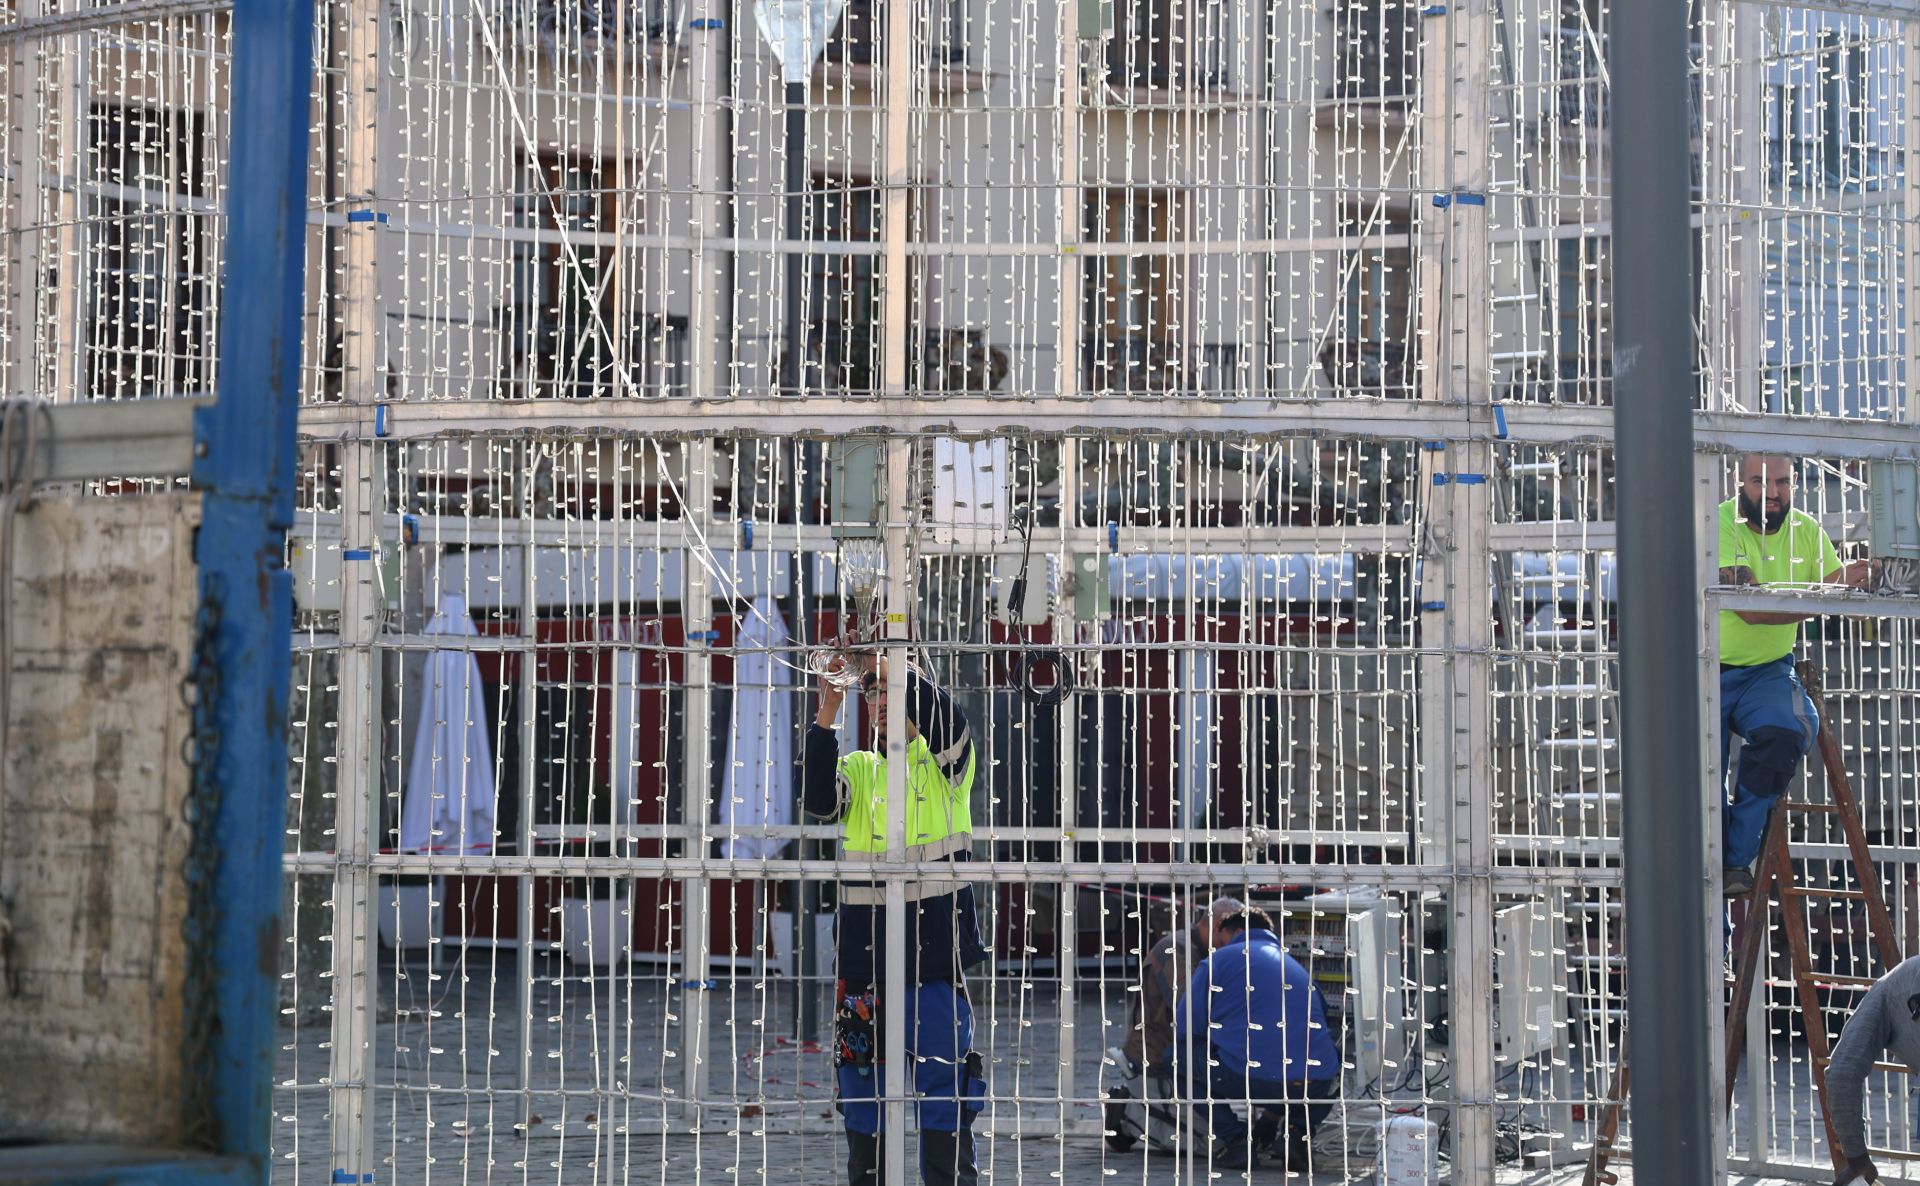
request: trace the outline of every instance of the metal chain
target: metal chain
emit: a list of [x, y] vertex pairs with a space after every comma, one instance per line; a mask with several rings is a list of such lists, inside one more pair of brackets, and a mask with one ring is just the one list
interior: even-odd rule
[[186, 951], [184, 1054], [187, 1140], [195, 1146], [213, 1148], [218, 1136], [212, 1096], [214, 1037], [219, 1019], [213, 991], [217, 849], [214, 833], [222, 791], [213, 765], [222, 740], [215, 710], [221, 677], [216, 655], [221, 617], [221, 600], [216, 581], [208, 577], [197, 612], [189, 668], [179, 687], [191, 723], [180, 748], [190, 776], [182, 814], [190, 840], [184, 871], [187, 893], [187, 910], [183, 926]]

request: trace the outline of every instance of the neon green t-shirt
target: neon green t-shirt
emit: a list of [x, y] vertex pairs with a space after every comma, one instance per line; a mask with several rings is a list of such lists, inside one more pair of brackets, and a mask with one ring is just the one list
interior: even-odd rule
[[[1841, 567], [1841, 560], [1832, 542], [1812, 516], [1798, 509], [1792, 509], [1778, 531], [1768, 535], [1757, 534], [1741, 515], [1737, 498], [1719, 505], [1719, 566], [1741, 565], [1749, 568], [1760, 583], [1818, 583]], [[1723, 665], [1758, 666], [1791, 654], [1798, 640], [1799, 624], [1759, 625], [1743, 622], [1733, 611], [1720, 612], [1720, 661]]]

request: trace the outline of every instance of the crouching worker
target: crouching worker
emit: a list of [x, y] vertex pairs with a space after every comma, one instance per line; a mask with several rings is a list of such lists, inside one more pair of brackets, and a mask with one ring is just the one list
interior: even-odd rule
[[[899, 1003], [885, 998], [885, 913], [881, 882], [845, 880], [838, 896], [835, 1046], [838, 1108], [846, 1125], [850, 1186], [877, 1186], [881, 1179], [882, 1095], [903, 1090], [884, 1062], [885, 1026], [902, 1025], [920, 1141], [922, 1177], [927, 1186], [977, 1186], [978, 1174], [971, 1124], [985, 1104], [984, 1067], [973, 1047], [973, 1020], [963, 972], [984, 957], [972, 887], [958, 876], [920, 876], [906, 886], [906, 995]], [[803, 782], [805, 808], [811, 816], [841, 822], [841, 861], [899, 859], [958, 863], [970, 860], [970, 794], [975, 772], [975, 751], [965, 716], [949, 694], [910, 666], [906, 680], [907, 853], [887, 853], [887, 659], [860, 658], [872, 747], [840, 755], [836, 726], [845, 690], [828, 677], [819, 681], [817, 714], [807, 733]]]
[[[1197, 1108], [1204, 1109], [1213, 1138], [1212, 1167], [1254, 1169], [1264, 1155], [1274, 1157], [1290, 1172], [1308, 1173], [1308, 1145], [1312, 1130], [1327, 1115], [1340, 1083], [1341, 1062], [1326, 1022], [1324, 1001], [1305, 969], [1284, 950], [1264, 910], [1249, 908], [1216, 921], [1212, 937], [1213, 951], [1195, 972], [1189, 993], [1175, 1008], [1176, 1029], [1188, 1068], [1176, 1068], [1176, 1082], [1191, 1080]], [[1245, 1103], [1253, 1116], [1251, 1131], [1230, 1104]]]
[[1889, 970], [1870, 989], [1844, 1027], [1831, 1055], [1826, 1073], [1825, 1110], [1840, 1151], [1846, 1162], [1835, 1178], [1836, 1186], [1878, 1181], [1878, 1172], [1868, 1152], [1864, 1102], [1866, 1079], [1886, 1052], [1914, 1071], [1920, 1071], [1920, 957], [1912, 957]]

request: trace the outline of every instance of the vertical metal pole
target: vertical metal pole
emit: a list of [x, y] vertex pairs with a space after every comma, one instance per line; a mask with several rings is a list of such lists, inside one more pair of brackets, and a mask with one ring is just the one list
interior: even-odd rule
[[[538, 637], [539, 608], [536, 534], [531, 515], [523, 520], [527, 541], [520, 547], [519, 632], [525, 647], [519, 652], [518, 730], [520, 741], [517, 781], [520, 813], [518, 853], [525, 858], [535, 853], [535, 836], [537, 751], [539, 670]], [[538, 883], [532, 875], [523, 874], [517, 877], [517, 896], [519, 945], [516, 952], [517, 1000], [520, 1012], [519, 1047], [516, 1053], [516, 1086], [519, 1093], [518, 1124], [524, 1137], [530, 1137], [533, 1115], [533, 1062], [536, 929], [542, 913], [536, 909], [535, 896]], [[532, 444], [523, 448], [529, 472], [533, 466]]]
[[1056, 391], [1061, 400], [1073, 399], [1079, 393], [1082, 359], [1082, 301], [1085, 261], [1076, 251], [1082, 237], [1085, 199], [1082, 186], [1081, 59], [1077, 4], [1064, 2], [1058, 6], [1060, 26], [1060, 134], [1058, 235], [1061, 248], [1059, 259], [1059, 322]]
[[269, 1182], [271, 1091], [281, 918], [292, 597], [290, 576], [283, 566], [285, 534], [292, 523], [303, 294], [313, 13], [305, 0], [236, 0], [232, 20], [231, 144], [234, 176], [245, 181], [229, 190], [218, 400], [197, 416], [194, 485], [206, 492], [196, 548], [202, 605], [213, 612], [211, 644], [219, 680], [206, 691], [219, 736], [206, 755], [209, 783], [220, 791], [213, 816], [212, 966], [191, 973], [208, 987], [218, 1024], [212, 1028], [208, 1085], [216, 1153], [247, 1159], [257, 1182]]
[[[41, 186], [40, 169], [49, 147], [29, 131], [30, 112], [39, 121], [47, 98], [34, 62], [37, 44], [32, 37], [16, 37], [7, 48], [7, 120], [4, 190], [7, 243], [5, 262], [9, 350], [0, 360], [0, 397], [39, 394], [41, 386], [36, 366], [35, 333], [38, 320]], [[42, 14], [43, 0], [26, 0], [18, 7], [16, 20], [27, 21]]]
[[1688, 8], [1665, 0], [1616, 0], [1609, 44], [1613, 142], [1630, 150], [1609, 153], [1614, 251], [1616, 489], [1618, 498], [1623, 834], [1630, 1059], [1635, 1077], [1635, 1164], [1651, 1186], [1712, 1181], [1715, 1156], [1709, 1013], [1721, 996], [1707, 969], [1720, 949], [1698, 904], [1715, 883], [1705, 864], [1708, 787], [1684, 794], [1700, 770], [1699, 640], [1693, 475], [1693, 295], [1687, 64]]
[[[708, 743], [712, 732], [712, 656], [707, 644], [695, 640], [712, 629], [712, 593], [710, 573], [694, 556], [691, 526], [697, 524], [704, 530], [710, 523], [713, 491], [711, 440], [702, 438], [687, 443], [688, 473], [686, 479], [689, 505], [682, 509], [689, 522], [688, 546], [683, 551], [682, 622], [689, 642], [684, 660], [683, 691], [684, 750], [682, 754], [683, 822], [692, 837], [689, 855], [706, 861], [714, 851], [710, 826], [713, 819], [711, 751]], [[679, 1049], [684, 1106], [697, 1131], [708, 1081], [709, 989], [712, 978], [713, 880], [704, 875], [686, 879], [682, 907], [683, 968], [685, 983], [682, 1038]]]
[[1463, 405], [1475, 434], [1437, 454], [1427, 449], [1425, 469], [1447, 479], [1425, 481], [1428, 552], [1424, 559], [1442, 597], [1424, 616], [1423, 639], [1434, 658], [1422, 666], [1422, 729], [1427, 738], [1428, 812], [1438, 798], [1444, 827], [1424, 829], [1423, 838], [1449, 865], [1448, 1018], [1454, 1183], [1491, 1184], [1495, 1165], [1495, 1063], [1491, 1028], [1493, 923], [1492, 860], [1492, 615], [1490, 475], [1494, 472], [1491, 359], [1492, 276], [1488, 232], [1493, 28], [1489, 0], [1468, 0], [1423, 23], [1421, 181], [1454, 199], [1444, 206], [1423, 206], [1421, 279], [1424, 323], [1443, 330], [1433, 336], [1434, 363], [1421, 392], [1426, 397]]
[[802, 352], [805, 346], [805, 324], [802, 281], [805, 258], [795, 247], [804, 234], [806, 200], [808, 187], [807, 122], [808, 83], [788, 81], [785, 85], [785, 233], [787, 253], [784, 258], [785, 349], [782, 362], [781, 386], [785, 395], [799, 395], [802, 378]]
[[[884, 397], [901, 400], [907, 394], [913, 324], [908, 245], [912, 230], [912, 109], [916, 82], [913, 58], [913, 32], [918, 5], [896, 0], [886, 5], [882, 155], [884, 177], [881, 386]], [[906, 855], [908, 808], [906, 734], [905, 682], [915, 573], [910, 568], [917, 519], [909, 500], [914, 441], [893, 438], [886, 443], [886, 500], [884, 505], [886, 576], [884, 635], [890, 660], [886, 694], [890, 728], [887, 740], [887, 853], [895, 860]], [[887, 1186], [907, 1186], [905, 1131], [913, 1079], [905, 1054], [904, 1002], [910, 989], [906, 945], [907, 902], [901, 877], [889, 876], [884, 887], [886, 954], [881, 1001], [891, 1023], [885, 1026], [884, 1180]]]
[[[382, 714], [379, 710], [381, 671], [375, 646], [383, 589], [374, 562], [364, 559], [342, 562], [341, 588], [336, 868], [334, 877], [333, 1002], [329, 1105], [334, 1170], [352, 1182], [368, 1181], [374, 1172], [371, 1087], [378, 993], [377, 882], [369, 863], [379, 846]], [[376, 196], [379, 6], [362, 0], [344, 7], [334, 34], [340, 41], [342, 135], [341, 183], [348, 202], [368, 209]], [[344, 401], [368, 408], [381, 397], [379, 292], [375, 260], [382, 224], [369, 221], [345, 233], [339, 281]], [[342, 548], [377, 557], [381, 497], [376, 443], [367, 438], [340, 444]]]
[[[1903, 282], [1899, 290], [1898, 321], [1904, 336], [1904, 371], [1899, 389], [1903, 397], [1896, 417], [1906, 424], [1920, 423], [1920, 177], [1909, 155], [1902, 195], [1902, 224]], [[1920, 19], [1912, 19], [1904, 25], [1905, 145], [1920, 145]]]
[[[913, 989], [908, 973], [910, 954], [906, 949], [907, 901], [901, 876], [889, 874], [883, 890], [885, 951], [881, 996], [884, 1024], [883, 1181], [886, 1186], [907, 1186], [905, 1130], [913, 1078], [905, 1053], [906, 1028], [903, 1022], [906, 994]], [[886, 562], [885, 635], [890, 662], [886, 688], [888, 721], [906, 721], [905, 689], [912, 587], [910, 533], [914, 518], [907, 512], [912, 441], [894, 438], [886, 443], [886, 504], [884, 509]], [[886, 831], [888, 859], [903, 860], [907, 849], [909, 800], [906, 729], [891, 724], [885, 743], [887, 808]], [[889, 339], [899, 333], [895, 322], [889, 322]]]

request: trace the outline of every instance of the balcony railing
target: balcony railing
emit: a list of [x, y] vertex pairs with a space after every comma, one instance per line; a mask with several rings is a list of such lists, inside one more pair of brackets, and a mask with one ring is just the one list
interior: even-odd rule
[[676, 397], [688, 394], [688, 321], [685, 317], [649, 314], [638, 317], [626, 331], [624, 373], [617, 369], [608, 334], [597, 322], [564, 323], [548, 309], [536, 313], [517, 303], [498, 309], [494, 322], [502, 338], [498, 386], [502, 398]]
[[1090, 336], [1082, 345], [1082, 380], [1088, 391], [1126, 393], [1205, 396], [1228, 395], [1244, 389], [1248, 378], [1242, 371], [1243, 355], [1239, 344], [1207, 344], [1189, 348], [1159, 337], [1143, 334]]
[[1109, 82], [1116, 87], [1164, 90], [1222, 89], [1228, 86], [1228, 35], [1226, 6], [1218, 0], [1114, 0], [1115, 29], [1107, 47], [1107, 73]]
[[[1000, 389], [1009, 373], [1009, 360], [1004, 351], [988, 343], [983, 329], [924, 329], [919, 332], [918, 355], [909, 362], [913, 381], [924, 395], [987, 393]], [[806, 348], [801, 359], [801, 392], [874, 393], [880, 387], [881, 341], [873, 326], [826, 322], [809, 325]], [[784, 369], [776, 359], [776, 381]]]
[[568, 4], [558, 0], [503, 0], [511, 28], [524, 28], [529, 18], [544, 52], [553, 64], [610, 59], [615, 42], [622, 37], [627, 45], [647, 44], [670, 45], [677, 41], [680, 27], [679, 0], [604, 0], [598, 4]]
[[[876, 66], [884, 62], [887, 12], [884, 0], [849, 0], [837, 28], [827, 44], [824, 55], [826, 61], [843, 65]], [[935, 0], [927, 50], [933, 66], [959, 65], [965, 63], [964, 16], [963, 0]]]
[[1399, 342], [1341, 338], [1329, 340], [1320, 349], [1318, 359], [1323, 375], [1339, 394], [1411, 399], [1415, 393], [1406, 345]]
[[1405, 0], [1340, 0], [1330, 12], [1334, 30], [1334, 80], [1326, 94], [1331, 99], [1408, 99], [1418, 92], [1419, 37], [1418, 8]]

